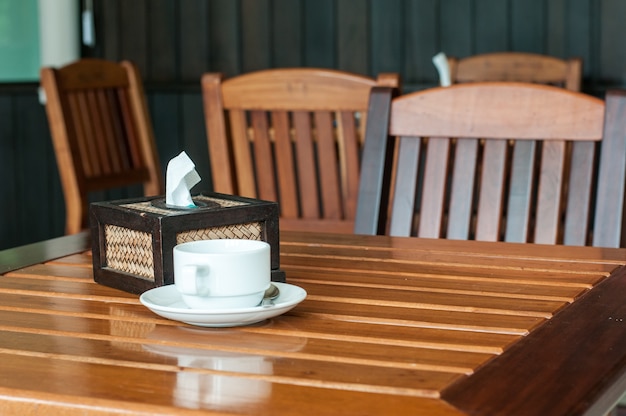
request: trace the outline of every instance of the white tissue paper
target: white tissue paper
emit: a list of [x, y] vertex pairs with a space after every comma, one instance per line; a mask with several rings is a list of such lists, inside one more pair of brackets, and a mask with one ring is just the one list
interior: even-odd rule
[[446, 87], [451, 85], [451, 81], [450, 70], [448, 63], [446, 54], [444, 52], [440, 52], [431, 59], [436, 68], [438, 72], [440, 80], [440, 86]]
[[166, 173], [166, 205], [185, 207], [194, 207], [195, 205], [192, 199], [190, 190], [195, 185], [202, 180], [195, 169], [195, 165], [184, 151], [172, 159], [168, 163]]

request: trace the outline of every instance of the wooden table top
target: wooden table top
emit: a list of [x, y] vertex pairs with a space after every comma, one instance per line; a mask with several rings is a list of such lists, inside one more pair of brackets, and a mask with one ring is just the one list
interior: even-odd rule
[[94, 283], [87, 235], [73, 236], [0, 252], [0, 406], [3, 414], [89, 415], [120, 414], [308, 414], [377, 415], [388, 414], [459, 415], [569, 415], [606, 413], [626, 389], [626, 250], [593, 248], [283, 232], [281, 236], [281, 268], [286, 272], [287, 282], [307, 289], [308, 298], [286, 314], [253, 325], [234, 328], [200, 328], [161, 318], [139, 303], [138, 296]]

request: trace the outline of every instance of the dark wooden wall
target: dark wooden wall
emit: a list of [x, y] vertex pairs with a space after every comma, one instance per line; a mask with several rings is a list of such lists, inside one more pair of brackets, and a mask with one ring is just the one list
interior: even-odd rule
[[[115, 60], [130, 59], [137, 63], [143, 76], [163, 167], [169, 159], [184, 149], [192, 157], [203, 180], [194, 190], [210, 190], [211, 182], [199, 84], [200, 75], [206, 71], [220, 71], [228, 76], [269, 67], [302, 66], [332, 67], [370, 75], [391, 71], [402, 73], [406, 92], [437, 85], [437, 75], [430, 58], [440, 51], [460, 57], [488, 51], [511, 50], [543, 53], [563, 57], [578, 56], [584, 59], [584, 91], [601, 97], [607, 88], [622, 87], [626, 84], [626, 49], [622, 46], [626, 35], [626, 1], [620, 0], [94, 0], [97, 44], [94, 48], [83, 48], [83, 55]], [[64, 206], [44, 111], [37, 98], [37, 85], [0, 85], [0, 193], [0, 249], [62, 235]], [[113, 192], [95, 197], [107, 199], [130, 196], [135, 193]]]

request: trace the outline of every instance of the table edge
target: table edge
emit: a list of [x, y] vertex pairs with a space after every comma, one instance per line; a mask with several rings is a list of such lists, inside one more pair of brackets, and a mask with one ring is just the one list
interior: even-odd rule
[[[620, 266], [608, 277], [573, 303], [559, 312], [551, 319], [507, 350], [503, 354], [486, 364], [469, 377], [460, 380], [443, 391], [441, 397], [450, 404], [463, 411], [473, 415], [504, 414], [529, 415], [547, 414], [602, 415], [610, 411], [623, 394], [623, 389], [626, 382], [626, 338], [623, 327], [626, 323], [626, 305], [623, 301], [623, 294], [626, 290], [626, 266]], [[572, 391], [572, 386], [562, 380], [564, 376], [569, 380], [599, 380], [599, 382], [587, 382], [579, 393], [583, 394], [573, 408], [567, 398]], [[561, 360], [548, 366], [540, 364], [547, 362], [541, 358], [542, 351], [561, 351]], [[568, 334], [580, 331], [581, 326], [590, 338], [577, 341]], [[602, 356], [603, 368], [591, 359], [594, 354]], [[531, 381], [536, 377], [550, 381], [539, 386]], [[513, 389], [519, 393], [514, 398], [509, 394]], [[607, 304], [616, 306], [609, 310], [602, 307]], [[520, 385], [520, 380], [528, 380], [526, 384]], [[493, 396], [503, 398], [494, 402]], [[572, 327], [576, 327], [577, 331], [567, 331]]]
[[0, 275], [5, 274], [11, 271], [41, 263], [58, 258], [85, 251], [91, 248], [90, 232], [86, 231], [77, 234], [63, 236], [30, 244], [7, 249], [0, 251]]

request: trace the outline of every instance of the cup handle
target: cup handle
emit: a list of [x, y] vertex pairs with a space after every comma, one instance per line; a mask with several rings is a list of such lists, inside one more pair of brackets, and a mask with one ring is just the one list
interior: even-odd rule
[[[177, 288], [182, 294], [189, 295], [197, 295], [204, 296], [209, 295], [210, 287], [209, 283], [210, 269], [209, 265], [195, 264], [189, 264], [182, 267], [182, 272], [185, 277], [177, 282]], [[187, 278], [187, 276], [191, 276], [193, 278]]]

